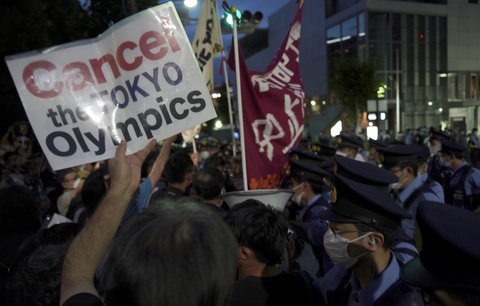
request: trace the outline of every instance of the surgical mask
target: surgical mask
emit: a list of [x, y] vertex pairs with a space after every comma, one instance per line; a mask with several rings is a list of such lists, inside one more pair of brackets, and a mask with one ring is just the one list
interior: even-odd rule
[[428, 145], [429, 149], [431, 155], [436, 155], [439, 151], [440, 153], [441, 147], [441, 145], [431, 146], [430, 144]]
[[324, 248], [334, 264], [341, 266], [347, 269], [353, 266], [357, 262], [359, 257], [366, 253], [353, 257], [348, 254], [348, 245], [363, 238], [372, 234], [372, 232], [369, 232], [361, 236], [354, 239], [350, 240], [334, 233], [331, 229], [328, 229], [323, 238]]
[[445, 167], [450, 168], [452, 167], [451, 162], [451, 161], [442, 156], [441, 156], [439, 160], [440, 160], [440, 164], [444, 166]]
[[401, 189], [402, 189], [402, 184], [399, 182], [395, 182], [397, 183], [393, 183], [389, 185], [389, 190], [392, 190], [397, 191]]
[[[292, 202], [294, 202], [296, 204], [301, 205], [301, 201], [304, 194], [304, 192], [303, 192], [299, 194], [293, 194], [291, 198]], [[292, 188], [292, 192], [296, 192], [294, 191], [301, 187], [304, 183], [302, 183]]]

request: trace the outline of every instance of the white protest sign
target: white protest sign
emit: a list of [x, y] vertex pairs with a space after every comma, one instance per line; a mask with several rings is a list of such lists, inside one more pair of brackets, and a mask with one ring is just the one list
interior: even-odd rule
[[54, 170], [114, 157], [115, 146], [124, 138], [128, 143], [128, 154], [133, 153], [144, 147], [151, 138], [163, 139], [216, 117], [214, 106], [184, 30], [172, 3], [170, 2], [134, 15], [113, 26], [97, 38], [54, 47], [41, 51], [7, 57], [6, 61], [25, 109], [40, 145]]

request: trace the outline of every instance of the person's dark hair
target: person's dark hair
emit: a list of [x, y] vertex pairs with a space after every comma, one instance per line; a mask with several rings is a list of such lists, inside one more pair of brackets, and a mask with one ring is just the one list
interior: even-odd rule
[[380, 229], [361, 223], [354, 223], [354, 225], [357, 229], [359, 231], [358, 235], [360, 236], [369, 232], [377, 232], [382, 233], [384, 237], [383, 247], [386, 251], [387, 250], [391, 247], [394, 241], [393, 233], [391, 232]]
[[224, 186], [224, 177], [221, 171], [217, 168], [208, 167], [203, 169], [199, 170], [196, 174], [193, 181], [193, 189], [198, 197], [199, 196], [205, 200], [211, 200], [219, 197]]
[[23, 186], [13, 185], [4, 188], [0, 190], [0, 232], [5, 231], [21, 231], [36, 230], [40, 228], [41, 222], [39, 208], [37, 204], [35, 203], [34, 198], [29, 189]]
[[53, 227], [41, 230], [20, 248], [11, 269], [11, 275], [8, 280], [6, 287], [6, 299], [7, 305], [22, 306], [52, 306], [57, 305], [60, 298], [61, 272], [62, 272], [64, 258], [70, 244], [76, 235], [81, 229], [80, 225], [72, 223], [65, 223], [52, 226]]
[[301, 175], [296, 171], [292, 171], [291, 174], [291, 178], [295, 180], [298, 184], [305, 182], [309, 183], [314, 194], [320, 194], [322, 193], [326, 190], [327, 186], [325, 183], [318, 182], [307, 178], [303, 175]]
[[413, 173], [412, 173], [416, 178], [418, 171], [418, 163], [416, 162], [406, 160], [402, 160], [404, 161], [399, 162], [398, 167], [399, 165], [399, 168], [403, 170], [403, 169], [408, 168], [408, 167], [412, 169]]
[[153, 305], [172, 306], [180, 305], [199, 306], [216, 306], [225, 305], [235, 279], [237, 259], [237, 246], [233, 236], [224, 222], [213, 212], [188, 198], [170, 202], [165, 202], [152, 206], [126, 223], [115, 240], [100, 277], [100, 289], [106, 293], [106, 305], [149, 306]]
[[83, 185], [81, 193], [82, 202], [86, 210], [88, 216], [94, 215], [93, 214], [101, 200], [105, 194], [107, 190], [107, 188], [104, 176], [104, 171], [99, 169], [93, 172], [87, 176]]
[[271, 206], [266, 206], [259, 201], [253, 199], [249, 199], [235, 206], [229, 210], [225, 217], [225, 221], [231, 228], [240, 246], [248, 247], [254, 251], [257, 260], [268, 265], [273, 265], [281, 263], [286, 244], [288, 231], [288, 222], [280, 212], [276, 211]]
[[327, 186], [325, 183], [322, 183], [309, 179], [307, 180], [310, 185], [312, 189], [313, 193], [317, 194], [321, 194], [322, 193], [326, 190]]
[[217, 168], [221, 167], [225, 167], [226, 163], [225, 159], [222, 157], [217, 155], [213, 155], [206, 159], [205, 163], [205, 167], [213, 167]]
[[464, 152], [454, 151], [456, 152], [452, 152], [452, 153], [455, 157], [457, 159], [465, 159], [465, 154]]
[[194, 167], [193, 163], [189, 155], [183, 152], [176, 152], [170, 156], [166, 164], [164, 172], [165, 174], [165, 178], [168, 183], [180, 183], [184, 182], [186, 174], [192, 171]]
[[152, 168], [156, 159], [160, 152], [160, 151], [157, 145], [151, 152], [150, 152], [145, 160], [142, 165], [141, 172], [141, 177], [144, 178], [148, 176], [149, 174], [150, 169]]

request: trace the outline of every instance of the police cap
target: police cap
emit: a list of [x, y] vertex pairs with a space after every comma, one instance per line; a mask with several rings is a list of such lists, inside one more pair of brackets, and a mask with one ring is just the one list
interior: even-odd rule
[[359, 161], [349, 158], [338, 155], [336, 155], [335, 159], [337, 166], [337, 174], [352, 180], [365, 184], [374, 186], [379, 187], [386, 190], [388, 187], [388, 185], [394, 183], [398, 181], [398, 177], [389, 171], [368, 163]]
[[402, 268], [401, 277], [409, 283], [417, 286], [435, 289], [467, 289], [480, 292], [480, 246], [479, 242], [480, 228], [480, 215], [449, 205], [432, 202], [422, 202], [419, 207], [416, 217], [422, 238], [423, 246], [419, 256], [408, 263]]
[[466, 147], [454, 141], [448, 139], [445, 139], [441, 140], [442, 145], [441, 152], [446, 153], [453, 152], [451, 153], [464, 152], [466, 149]]
[[407, 162], [418, 163], [418, 155], [421, 150], [418, 146], [408, 145], [396, 145], [382, 148], [378, 148], [377, 151], [382, 154], [383, 158], [382, 164], [385, 169], [390, 169], [396, 166], [400, 163], [405, 161]]
[[319, 183], [324, 184], [324, 179], [330, 179], [331, 175], [320, 167], [318, 162], [310, 160], [292, 160], [290, 164], [291, 174], [292, 177], [301, 177]]
[[338, 135], [336, 139], [337, 148], [338, 147], [347, 147], [355, 149], [358, 149], [363, 148], [363, 143], [360, 137], [356, 136]]
[[347, 223], [360, 223], [380, 229], [392, 232], [396, 230], [400, 224], [401, 220], [407, 218], [413, 218], [405, 210], [395, 203], [393, 199], [387, 193], [372, 186], [356, 182], [340, 175], [336, 176], [335, 185], [338, 193], [336, 202], [332, 204], [332, 208], [321, 213], [320, 218], [336, 222]]

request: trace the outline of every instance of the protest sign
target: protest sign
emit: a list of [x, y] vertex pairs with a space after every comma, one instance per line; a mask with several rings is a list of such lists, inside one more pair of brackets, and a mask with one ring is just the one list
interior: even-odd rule
[[6, 61], [31, 124], [44, 153], [54, 170], [106, 159], [113, 157], [116, 145], [123, 139], [128, 141], [128, 154], [141, 150], [151, 138], [162, 139], [216, 117], [214, 107], [187, 37], [173, 5], [169, 3], [146, 10], [123, 20], [95, 39], [80, 41], [35, 52], [7, 57]]

